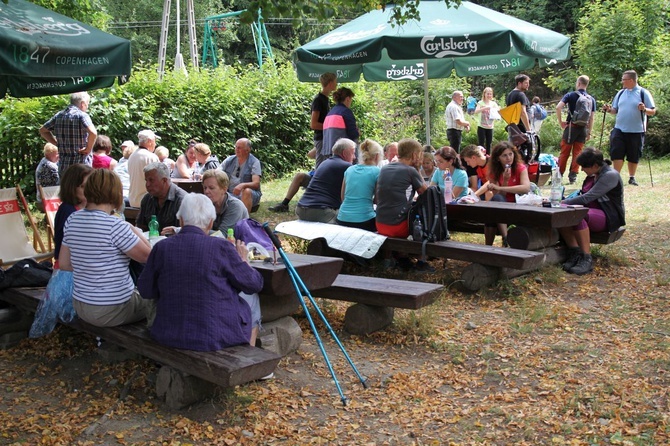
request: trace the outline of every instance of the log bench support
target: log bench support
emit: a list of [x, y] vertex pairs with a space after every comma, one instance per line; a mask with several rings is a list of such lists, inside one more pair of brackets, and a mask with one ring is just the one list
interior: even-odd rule
[[[212, 386], [216, 385], [226, 388], [233, 387], [259, 379], [272, 373], [282, 358], [274, 352], [247, 345], [234, 346], [213, 352], [203, 352], [170, 348], [157, 343], [151, 338], [144, 322], [113, 327], [97, 327], [80, 320], [76, 320], [68, 325], [76, 329], [102, 338], [111, 343], [158, 362], [170, 368], [160, 372], [156, 390], [158, 394], [166, 397], [166, 402], [174, 409], [183, 407], [211, 394]], [[0, 299], [16, 307], [26, 313], [34, 313], [44, 293], [44, 288], [11, 288], [0, 292]]]

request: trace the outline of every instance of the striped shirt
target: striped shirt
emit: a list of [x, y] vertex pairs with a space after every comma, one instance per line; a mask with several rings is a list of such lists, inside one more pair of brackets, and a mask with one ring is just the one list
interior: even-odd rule
[[73, 298], [90, 305], [115, 305], [128, 302], [135, 288], [129, 272], [130, 258], [125, 254], [141, 240], [132, 230], [130, 224], [116, 217], [109, 215], [102, 211], [85, 209], [71, 215], [65, 224], [63, 244], [69, 248], [73, 273]]

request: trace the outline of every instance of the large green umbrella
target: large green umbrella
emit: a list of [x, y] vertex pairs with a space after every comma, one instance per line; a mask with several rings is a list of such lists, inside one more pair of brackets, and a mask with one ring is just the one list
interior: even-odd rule
[[335, 72], [341, 82], [356, 82], [362, 74], [367, 81], [425, 80], [427, 140], [429, 142], [428, 96], [427, 79], [449, 77], [454, 69], [459, 76], [471, 76], [520, 71], [529, 69], [539, 62], [540, 66], [547, 66], [570, 57], [570, 39], [561, 34], [464, 0], [459, 6], [447, 6], [444, 1], [422, 0], [418, 3], [420, 18], [399, 26], [388, 23], [394, 6], [390, 5], [384, 10], [372, 11], [298, 48], [294, 54], [294, 63], [299, 80], [317, 82], [321, 73]]
[[34, 97], [96, 89], [111, 86], [117, 77], [121, 83], [126, 81], [131, 72], [130, 41], [109, 34], [90, 26], [23, 0], [11, 0], [6, 4], [0, 1], [0, 98], [4, 97], [7, 91], [14, 97]]

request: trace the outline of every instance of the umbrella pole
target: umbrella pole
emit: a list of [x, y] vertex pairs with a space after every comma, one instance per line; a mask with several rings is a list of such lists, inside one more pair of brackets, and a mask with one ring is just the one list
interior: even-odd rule
[[430, 135], [431, 131], [430, 121], [429, 102], [428, 76], [428, 60], [424, 58], [424, 91], [425, 113], [426, 137], [426, 144], [431, 146], [431, 139]]

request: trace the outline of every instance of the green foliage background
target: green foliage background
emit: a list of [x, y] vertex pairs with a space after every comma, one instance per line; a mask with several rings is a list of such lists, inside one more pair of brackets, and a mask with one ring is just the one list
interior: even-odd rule
[[[150, 128], [163, 138], [158, 143], [167, 147], [173, 158], [178, 156], [189, 139], [194, 138], [209, 144], [214, 154], [221, 159], [232, 154], [235, 140], [246, 136], [253, 141], [255, 154], [263, 162], [264, 178], [271, 178], [285, 175], [309, 164], [305, 154], [312, 146], [313, 133], [309, 129], [310, 107], [312, 99], [319, 89], [319, 85], [298, 82], [291, 66], [287, 64], [263, 72], [252, 66], [241, 68], [223, 66], [216, 70], [203, 70], [185, 75], [169, 73], [159, 82], [154, 66], [135, 67], [131, 80], [127, 84], [93, 92], [89, 112], [99, 133], [110, 137], [115, 147], [113, 157], [122, 157], [117, 147], [125, 139], [137, 141], [138, 130]], [[68, 106], [68, 98], [53, 96], [33, 99], [17, 99], [8, 97], [0, 101], [0, 157], [3, 161], [1, 187], [22, 184], [29, 193], [34, 189], [34, 170], [41, 157], [44, 144], [37, 131], [53, 114]], [[357, 93], [352, 108], [358, 121], [362, 137], [374, 138], [382, 143], [406, 137], [414, 137], [424, 141], [424, 116], [422, 84], [418, 82], [388, 83], [360, 83], [349, 86]], [[431, 114], [438, 123], [445, 105], [447, 92], [464, 83], [463, 79], [431, 81]]]
[[[304, 155], [313, 143], [309, 124], [309, 105], [319, 85], [299, 83], [287, 61], [292, 49], [373, 7], [377, 2], [319, 2], [318, 21], [293, 20], [303, 27], [275, 24], [269, 31], [278, 66], [275, 72], [269, 63], [263, 73], [250, 63], [254, 58], [247, 27], [234, 25], [219, 39], [219, 52], [227, 64], [214, 71], [189, 71], [189, 77], [168, 73], [161, 83], [157, 80], [155, 60], [157, 53], [157, 27], [148, 24], [160, 17], [162, 7], [151, 0], [139, 0], [129, 3], [118, 0], [36, 0], [38, 4], [132, 39], [135, 61], [131, 81], [125, 85], [94, 92], [90, 112], [99, 133], [109, 135], [115, 145], [126, 139], [135, 140], [139, 129], [151, 128], [164, 137], [160, 142], [170, 149], [172, 157], [176, 157], [190, 137], [209, 143], [215, 154], [222, 158], [232, 153], [234, 140], [247, 135], [254, 143], [256, 154], [264, 164], [265, 178], [281, 176], [309, 164]], [[521, 5], [511, 0], [488, 0], [477, 3], [570, 35], [573, 39], [574, 58], [554, 68], [529, 70], [532, 84], [527, 96], [540, 96], [551, 113], [540, 132], [545, 152], [557, 148], [561, 134], [553, 114], [553, 107], [566, 91], [572, 90], [578, 73], [588, 74], [592, 80], [589, 91], [596, 96], [600, 105], [610, 101], [620, 86], [618, 81], [623, 70], [633, 68], [641, 75], [640, 84], [649, 89], [656, 101], [658, 113], [650, 122], [646, 142], [646, 150], [656, 155], [670, 154], [670, 104], [666, 92], [670, 90], [670, 60], [665, 56], [670, 48], [667, 0], [600, 0], [593, 2], [570, 0], [557, 5], [546, 0], [532, 0]], [[370, 137], [383, 143], [409, 136], [425, 141], [424, 95], [422, 82], [361, 83], [349, 85], [357, 94], [352, 107], [363, 137]], [[0, 172], [2, 187], [19, 183], [32, 190], [34, 169], [41, 158], [42, 140], [36, 131], [46, 120], [68, 103], [64, 96], [21, 100], [7, 98], [0, 100]], [[436, 147], [446, 144], [443, 114], [451, 93], [456, 89], [479, 95], [485, 86], [492, 86], [500, 104], [504, 104], [504, 96], [513, 87], [513, 74], [492, 76], [431, 80], [429, 102], [432, 145]], [[254, 6], [251, 0], [208, 0], [197, 3], [198, 17]], [[614, 117], [596, 118], [593, 144], [606, 150]], [[464, 143], [476, 143], [476, 121], [472, 118], [473, 130], [464, 135]], [[505, 139], [503, 125], [495, 129], [494, 140]], [[168, 54], [174, 54], [173, 31], [168, 44]], [[281, 15], [291, 17], [292, 6]]]

